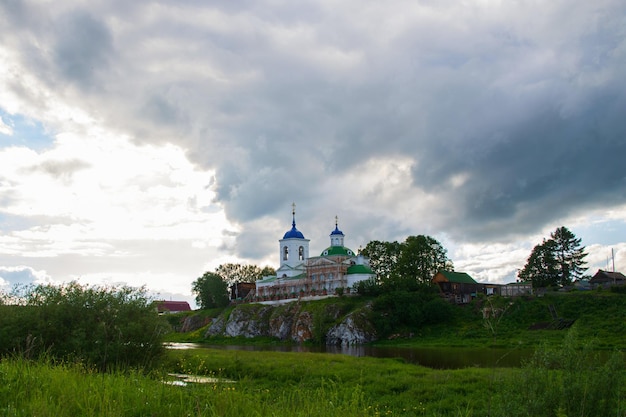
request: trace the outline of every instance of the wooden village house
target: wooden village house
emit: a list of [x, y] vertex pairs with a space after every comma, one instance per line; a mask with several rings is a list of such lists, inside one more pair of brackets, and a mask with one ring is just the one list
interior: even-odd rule
[[597, 272], [589, 281], [591, 288], [596, 288], [600, 287], [607, 288], [611, 286], [618, 285], [626, 285], [626, 276], [619, 272], [613, 272], [598, 270]]
[[469, 302], [480, 293], [484, 293], [484, 284], [480, 284], [474, 280], [471, 276], [463, 272], [440, 271], [432, 278], [431, 282], [439, 287], [441, 293], [448, 300], [457, 304], [464, 304]]

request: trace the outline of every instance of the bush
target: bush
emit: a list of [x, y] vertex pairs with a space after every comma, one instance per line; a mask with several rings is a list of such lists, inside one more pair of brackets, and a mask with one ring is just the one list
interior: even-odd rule
[[3, 305], [0, 317], [0, 354], [4, 355], [17, 353], [27, 357], [35, 357], [45, 354], [57, 360], [79, 361], [102, 370], [118, 367], [135, 366], [149, 367], [163, 351], [162, 336], [166, 333], [167, 324], [158, 315], [144, 289], [99, 287], [89, 287], [73, 282], [62, 286], [42, 285], [28, 288], [21, 297], [20, 305]]
[[379, 335], [384, 337], [392, 333], [407, 330], [416, 330], [424, 325], [445, 321], [450, 317], [452, 307], [439, 298], [438, 294], [429, 287], [421, 286], [415, 291], [399, 290], [383, 293], [374, 300], [372, 312], [373, 312], [372, 320]]

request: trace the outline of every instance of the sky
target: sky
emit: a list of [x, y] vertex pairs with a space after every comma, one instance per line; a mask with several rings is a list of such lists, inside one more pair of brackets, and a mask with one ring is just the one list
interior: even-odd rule
[[297, 227], [309, 240], [312, 255], [328, 246], [336, 215], [347, 246], [356, 250], [373, 240], [401, 241], [412, 235], [430, 235], [443, 244], [455, 266], [481, 282], [512, 283], [534, 247], [561, 225], [571, 230], [586, 246], [589, 275], [600, 269], [626, 271], [626, 5], [620, 0], [498, 1], [494, 0], [286, 1], [275, 0], [161, 1], [0, 0], [0, 289], [19, 284], [76, 281], [91, 285], [144, 286], [158, 298], [193, 301], [191, 283], [205, 272], [229, 262], [278, 267], [278, 240], [290, 229], [295, 201]]

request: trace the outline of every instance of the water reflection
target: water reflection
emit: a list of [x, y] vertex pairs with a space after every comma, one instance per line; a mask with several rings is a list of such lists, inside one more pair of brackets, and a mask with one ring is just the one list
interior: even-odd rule
[[460, 348], [415, 348], [356, 346], [259, 346], [237, 345], [209, 345], [194, 343], [172, 343], [167, 346], [172, 349], [209, 348], [227, 350], [260, 351], [302, 352], [342, 354], [358, 357], [399, 358], [407, 362], [435, 369], [458, 369], [470, 367], [519, 367], [522, 362], [533, 354], [533, 350], [525, 349]]

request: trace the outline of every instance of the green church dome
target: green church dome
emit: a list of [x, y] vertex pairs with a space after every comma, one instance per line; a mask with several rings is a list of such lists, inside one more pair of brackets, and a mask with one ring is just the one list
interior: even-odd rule
[[327, 248], [322, 252], [320, 256], [355, 256], [356, 254], [350, 249], [343, 246], [332, 246]]

